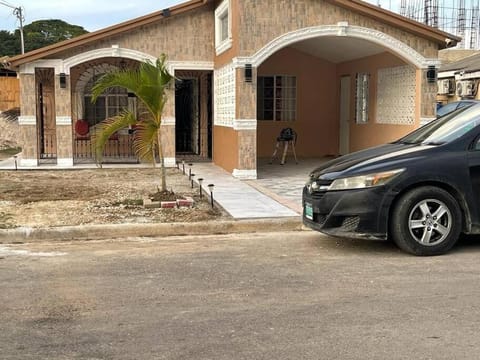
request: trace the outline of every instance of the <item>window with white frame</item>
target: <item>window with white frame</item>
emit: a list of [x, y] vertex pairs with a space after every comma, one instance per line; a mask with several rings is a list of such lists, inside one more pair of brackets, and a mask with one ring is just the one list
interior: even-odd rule
[[260, 120], [287, 121], [294, 121], [296, 118], [296, 110], [297, 102], [296, 95], [297, 81], [295, 76], [276, 75], [274, 76], [259, 76], [257, 80], [257, 118]]
[[368, 122], [368, 113], [369, 91], [369, 81], [370, 75], [366, 73], [357, 73], [356, 78], [356, 123], [363, 124]]
[[215, 11], [215, 36], [216, 54], [218, 55], [228, 49], [232, 47], [231, 23], [230, 4], [230, 0], [224, 0]]

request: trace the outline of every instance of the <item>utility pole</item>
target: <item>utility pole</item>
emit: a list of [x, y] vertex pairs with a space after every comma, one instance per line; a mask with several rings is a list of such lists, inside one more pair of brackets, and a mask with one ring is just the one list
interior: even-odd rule
[[23, 55], [25, 51], [24, 46], [24, 41], [23, 24], [24, 18], [23, 14], [23, 10], [20, 6], [16, 7], [2, 0], [0, 0], [0, 5], [3, 5], [13, 9], [13, 15], [15, 15], [19, 21], [20, 25], [19, 28], [20, 32], [21, 44], [21, 52]]

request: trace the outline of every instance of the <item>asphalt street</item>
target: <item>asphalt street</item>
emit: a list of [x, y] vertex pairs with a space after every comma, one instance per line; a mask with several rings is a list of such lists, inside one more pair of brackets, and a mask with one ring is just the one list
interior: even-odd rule
[[299, 232], [156, 238], [132, 238], [110, 241], [43, 242], [27, 244], [0, 245], [0, 358], [5, 359], [421, 359], [477, 359], [480, 352], [479, 330], [480, 316], [480, 239], [464, 240], [447, 256], [423, 258], [406, 255], [389, 242], [332, 239], [310, 231]]

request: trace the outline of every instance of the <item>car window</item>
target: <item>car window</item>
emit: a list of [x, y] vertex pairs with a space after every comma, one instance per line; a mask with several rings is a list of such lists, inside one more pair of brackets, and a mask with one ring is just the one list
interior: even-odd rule
[[480, 139], [477, 139], [474, 145], [473, 150], [477, 151], [480, 150]]
[[464, 102], [459, 102], [457, 108], [460, 108], [471, 105], [473, 103], [466, 101]]
[[449, 103], [441, 107], [437, 110], [437, 117], [440, 117], [453, 111], [456, 109], [459, 103], [455, 102], [451, 103]]
[[456, 110], [450, 114], [433, 121], [411, 133], [397, 141], [398, 143], [415, 144], [436, 144], [438, 145], [452, 141], [462, 136], [480, 124], [480, 103], [469, 107], [464, 107]]

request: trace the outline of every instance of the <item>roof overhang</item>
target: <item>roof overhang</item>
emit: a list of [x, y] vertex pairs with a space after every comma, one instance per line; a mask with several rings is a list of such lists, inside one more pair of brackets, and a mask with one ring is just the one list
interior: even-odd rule
[[456, 46], [462, 39], [459, 37], [410, 19], [396, 13], [368, 3], [366, 1], [358, 0], [324, 0], [344, 8], [354, 11], [363, 15], [392, 26], [397, 27], [405, 31], [432, 41], [437, 43], [440, 49]]

